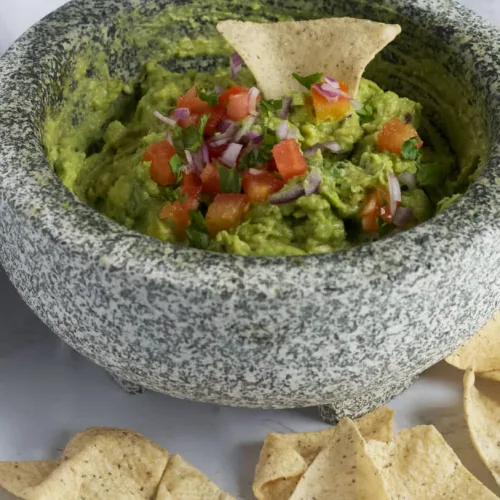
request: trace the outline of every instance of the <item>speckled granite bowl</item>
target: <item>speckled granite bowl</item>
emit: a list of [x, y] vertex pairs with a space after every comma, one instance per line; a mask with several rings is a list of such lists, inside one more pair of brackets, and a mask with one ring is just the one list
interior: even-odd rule
[[[266, 16], [272, 18], [275, 5], [302, 6], [306, 10], [295, 17], [314, 15], [348, 15], [401, 23], [404, 32], [371, 67], [368, 75], [387, 87], [420, 100], [450, 139], [460, 157], [475, 155], [487, 168], [463, 198], [441, 216], [406, 233], [369, 245], [333, 254], [300, 258], [248, 258], [210, 253], [168, 245], [127, 230], [76, 200], [61, 184], [46, 162], [41, 142], [41, 129], [46, 107], [58, 99], [57, 87], [71, 67], [72, 55], [92, 39], [99, 39], [108, 48], [124, 34], [114, 25], [117, 14], [138, 7], [147, 18], [170, 2], [163, 0], [148, 3], [137, 0], [76, 0], [49, 16], [20, 39], [0, 61], [0, 260], [22, 297], [51, 328], [71, 346], [122, 379], [178, 397], [252, 407], [291, 407], [331, 403], [329, 416], [357, 415], [382, 403], [406, 387], [412, 379], [466, 341], [500, 305], [500, 37], [496, 31], [467, 10], [447, 0], [323, 1], [264, 0]], [[119, 43], [129, 50], [111, 56], [113, 72], [127, 77], [138, 73], [140, 59], [149, 48], [135, 49], [130, 38]], [[210, 2], [194, 10], [194, 18], [203, 16]], [[231, 7], [244, 16], [251, 3], [244, 7]], [[202, 30], [213, 30], [213, 24], [204, 23]], [[468, 132], [457, 140], [459, 130]]]

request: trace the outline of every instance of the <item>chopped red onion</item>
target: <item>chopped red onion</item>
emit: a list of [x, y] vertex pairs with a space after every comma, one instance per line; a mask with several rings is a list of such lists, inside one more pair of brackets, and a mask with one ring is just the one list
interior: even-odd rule
[[413, 212], [412, 208], [399, 206], [396, 211], [392, 219], [393, 224], [399, 227], [403, 227], [407, 225], [413, 217]]
[[220, 121], [217, 127], [218, 131], [223, 133], [224, 132], [228, 131], [227, 130], [230, 126], [234, 125], [234, 121], [228, 119], [224, 119]]
[[246, 134], [244, 138], [249, 142], [250, 142], [255, 145], [256, 145], [260, 144], [263, 140], [263, 135], [259, 134], [256, 130], [251, 130], [246, 133]]
[[275, 205], [283, 204], [288, 203], [294, 201], [300, 197], [304, 195], [304, 186], [301, 184], [297, 184], [292, 187], [278, 192], [271, 195], [268, 199], [269, 203]]
[[231, 78], [233, 79], [237, 78], [238, 75], [243, 65], [243, 60], [238, 53], [234, 52], [230, 57], [230, 70]]
[[335, 141], [331, 141], [324, 143], [319, 143], [307, 149], [303, 152], [304, 157], [308, 158], [314, 155], [318, 150], [322, 151], [326, 149], [330, 151], [335, 154], [342, 154], [343, 151], [339, 144]]
[[332, 88], [339, 89], [340, 89], [340, 85], [338, 81], [334, 78], [328, 75], [325, 75], [324, 78], [327, 84], [328, 83]]
[[284, 97], [282, 101], [282, 106], [281, 110], [277, 113], [278, 118], [286, 119], [291, 109], [292, 102], [292, 98], [290, 97]]
[[416, 175], [411, 173], [406, 172], [399, 175], [398, 178], [400, 185], [406, 186], [407, 187], [411, 190], [415, 189], [417, 185], [417, 180]]
[[343, 152], [343, 151], [341, 147], [338, 142], [334, 141], [330, 141], [322, 144], [323, 148], [328, 150], [335, 154], [339, 154]]
[[184, 173], [188, 174], [192, 173], [193, 169], [192, 166], [188, 165], [183, 165], [181, 168]]
[[401, 191], [399, 182], [395, 175], [391, 171], [388, 176], [388, 182], [390, 202], [390, 211], [392, 216], [394, 216], [398, 207], [398, 203], [401, 202]]
[[259, 89], [255, 87], [251, 87], [248, 93], [248, 101], [249, 111], [252, 115], [256, 114], [257, 99], [260, 93]]
[[210, 145], [214, 147], [224, 145], [232, 141], [235, 132], [236, 126], [233, 122], [227, 129], [224, 133], [215, 135], [208, 141]]
[[202, 154], [201, 150], [194, 153], [192, 153], [193, 166], [193, 170], [197, 173], [201, 174], [205, 166], [203, 161]]
[[255, 116], [252, 116], [245, 118], [242, 123], [240, 128], [234, 136], [234, 142], [238, 142], [248, 133], [250, 129], [254, 124], [256, 120]]
[[308, 158], [314, 155], [318, 150], [322, 150], [322, 145], [318, 143], [318, 144], [304, 150], [303, 152], [303, 156], [306, 158]]
[[260, 169], [252, 168], [251, 167], [248, 171], [250, 174], [255, 175], [259, 175], [264, 173], [264, 171]]
[[206, 165], [207, 164], [210, 162], [209, 152], [208, 147], [206, 143], [203, 143], [202, 146], [201, 150], [203, 163]]
[[346, 92], [340, 89], [340, 86], [336, 87], [336, 86], [328, 82], [321, 84], [321, 88], [326, 92], [331, 92], [334, 96], [339, 97], [343, 97], [350, 100], [352, 99], [352, 96]]
[[313, 84], [312, 86], [317, 92], [328, 100], [331, 101], [337, 101], [338, 99], [338, 95], [326, 84]]
[[177, 120], [181, 120], [189, 118], [190, 114], [190, 112], [189, 108], [182, 107], [180, 108], [175, 109], [174, 114], [174, 115]]
[[218, 94], [220, 95], [221, 94], [225, 91], [224, 87], [223, 87], [220, 85], [215, 85], [214, 87], [214, 91]]
[[188, 150], [185, 150], [184, 152], [189, 166], [192, 167], [194, 166], [194, 162], [192, 153]]
[[163, 115], [159, 112], [158, 111], [154, 111], [153, 113], [156, 118], [162, 122], [170, 126], [175, 126], [177, 122], [177, 121], [171, 118], [167, 117]]
[[314, 169], [309, 174], [304, 181], [304, 195], [308, 196], [317, 192], [320, 186], [322, 181], [322, 177], [318, 171]]
[[235, 167], [240, 153], [243, 147], [242, 144], [233, 143], [229, 144], [227, 148], [224, 152], [219, 159], [223, 164], [229, 167]]
[[280, 125], [277, 126], [275, 131], [277, 136], [280, 140], [282, 140], [286, 139], [288, 131], [288, 123], [287, 121], [283, 121]]

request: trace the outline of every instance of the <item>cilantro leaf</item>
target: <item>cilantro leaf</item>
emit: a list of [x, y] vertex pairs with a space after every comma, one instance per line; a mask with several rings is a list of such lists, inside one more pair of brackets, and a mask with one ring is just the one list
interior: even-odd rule
[[374, 115], [374, 109], [372, 105], [368, 103], [365, 103], [361, 109], [357, 110], [357, 114], [359, 115], [361, 123], [365, 123], [372, 120]]
[[198, 97], [202, 100], [213, 106], [217, 105], [219, 102], [219, 97], [218, 93], [214, 90], [210, 91], [206, 91], [202, 89], [201, 89], [199, 90], [198, 91]]
[[282, 106], [282, 100], [278, 99], [274, 99], [276, 100], [263, 100], [259, 103], [262, 109], [271, 113], [274, 113], [281, 110]]
[[228, 168], [218, 163], [217, 166], [219, 173], [220, 186], [223, 193], [240, 193], [241, 189], [241, 176], [236, 168]]
[[274, 130], [266, 128], [263, 133], [263, 140], [259, 148], [253, 149], [241, 158], [238, 167], [241, 170], [246, 170], [250, 168], [259, 167], [264, 163], [272, 159], [272, 147], [279, 142], [279, 141]]
[[[174, 140], [174, 144], [178, 150], [178, 146], [181, 146], [180, 149], [186, 149], [192, 152], [196, 151], [200, 148], [202, 144], [203, 136], [204, 129], [209, 118], [209, 115], [203, 115], [200, 120], [198, 127], [196, 127], [192, 124], [185, 128], [180, 130], [178, 139], [177, 144]], [[179, 140], [181, 144], [178, 144]]]
[[323, 73], [316, 73], [306, 76], [301, 76], [296, 73], [292, 73], [292, 76], [302, 85], [308, 89], [310, 89], [312, 85], [313, 84], [319, 82], [320, 82], [323, 77]]
[[199, 210], [189, 212], [190, 221], [190, 225], [186, 229], [186, 233], [190, 242], [190, 246], [201, 249], [206, 249], [208, 246], [210, 241], [204, 217]]
[[421, 157], [421, 153], [417, 145], [421, 144], [421, 141], [419, 137], [415, 137], [408, 140], [403, 143], [401, 151], [401, 155], [404, 160], [410, 160], [419, 161], [420, 157]]
[[176, 154], [174, 155], [173, 155], [169, 162], [170, 167], [175, 175], [176, 177], [176, 182], [180, 182], [180, 181], [182, 177], [182, 161], [181, 157], [177, 154]]
[[439, 164], [430, 162], [429, 163], [423, 162], [418, 166], [417, 176], [417, 180], [420, 185], [426, 187], [439, 187], [446, 181], [447, 173], [446, 169], [442, 168]]

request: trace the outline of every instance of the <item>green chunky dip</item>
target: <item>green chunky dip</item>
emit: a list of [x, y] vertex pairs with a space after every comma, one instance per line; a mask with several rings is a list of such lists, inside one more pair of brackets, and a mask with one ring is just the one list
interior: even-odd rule
[[[83, 56], [77, 60], [73, 85], [64, 88], [62, 105], [48, 114], [43, 137], [48, 158], [65, 186], [96, 210], [129, 228], [167, 242], [215, 251], [247, 255], [269, 255], [288, 256], [331, 252], [389, 235], [426, 221], [455, 200], [452, 178], [457, 168], [455, 158], [444, 139], [422, 117], [421, 104], [381, 88], [371, 80], [363, 79], [354, 100], [345, 84], [336, 80], [334, 75], [294, 75], [304, 89], [276, 100], [265, 100], [237, 54], [211, 71], [168, 71], [158, 59], [146, 62], [139, 81], [122, 81], [110, 75], [104, 53]], [[210, 41], [188, 48], [191, 53], [208, 49]], [[81, 112], [81, 102], [85, 102], [85, 112]]]

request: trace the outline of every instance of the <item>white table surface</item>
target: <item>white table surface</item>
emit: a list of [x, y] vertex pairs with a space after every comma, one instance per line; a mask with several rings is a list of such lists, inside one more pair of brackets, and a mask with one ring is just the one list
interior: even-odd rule
[[[129, 427], [146, 435], [172, 452], [181, 454], [237, 498], [252, 499], [251, 482], [262, 441], [267, 432], [308, 431], [324, 427], [313, 409], [272, 411], [237, 409], [182, 401], [151, 392], [135, 396], [126, 394], [100, 369], [62, 343], [38, 320], [18, 296], [0, 268], [0, 460], [19, 460], [55, 458], [72, 434], [90, 426], [106, 426]], [[464, 422], [461, 399], [461, 373], [442, 363], [427, 372], [408, 390], [389, 404], [396, 410], [397, 428], [430, 423], [436, 425], [470, 470], [500, 496], [500, 490], [473, 451]], [[0, 54], [30, 25], [64, 1], [58, 0], [0, 0]], [[496, 0], [461, 0], [491, 21], [500, 27], [500, 2]], [[0, 500], [12, 498], [0, 492]]]

